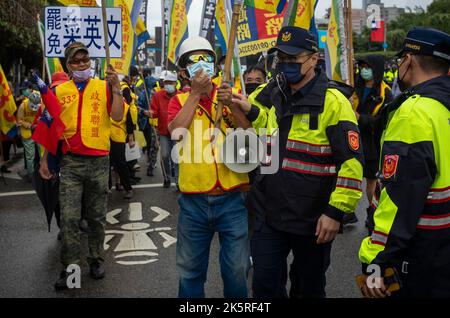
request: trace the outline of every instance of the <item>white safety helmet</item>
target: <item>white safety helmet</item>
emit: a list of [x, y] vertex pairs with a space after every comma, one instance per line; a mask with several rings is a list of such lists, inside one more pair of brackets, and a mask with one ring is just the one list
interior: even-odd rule
[[190, 36], [182, 42], [178, 55], [176, 62], [177, 66], [181, 67], [185, 67], [185, 65], [180, 65], [184, 63], [184, 58], [190, 53], [196, 51], [206, 51], [210, 53], [214, 56], [214, 60], [216, 60], [216, 55], [209, 41], [203, 37], [197, 36]]
[[159, 76], [159, 79], [161, 80], [165, 80], [164, 79], [166, 75], [169, 71], [165, 70], [161, 71], [161, 72]]

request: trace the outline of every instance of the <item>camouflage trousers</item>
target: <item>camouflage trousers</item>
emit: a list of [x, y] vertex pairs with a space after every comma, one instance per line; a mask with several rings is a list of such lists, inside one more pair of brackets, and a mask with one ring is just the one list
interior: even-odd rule
[[85, 218], [88, 224], [88, 238], [89, 252], [88, 263], [97, 262], [103, 262], [102, 256], [105, 233], [105, 224], [107, 208], [107, 197], [109, 170], [109, 160], [108, 156], [99, 157], [89, 156], [77, 156], [68, 154], [64, 156], [61, 162], [60, 169], [60, 195], [62, 236], [61, 262], [65, 268], [70, 264], [79, 264], [81, 249], [79, 223], [81, 217], [82, 197], [85, 209]]

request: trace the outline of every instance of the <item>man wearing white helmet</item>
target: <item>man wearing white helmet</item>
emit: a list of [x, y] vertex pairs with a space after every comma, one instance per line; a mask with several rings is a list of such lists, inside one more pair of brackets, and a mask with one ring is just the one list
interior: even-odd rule
[[164, 88], [154, 94], [151, 100], [152, 117], [157, 119], [157, 127], [161, 149], [161, 155], [166, 175], [165, 174], [164, 187], [169, 189], [171, 182], [170, 177], [173, 168], [175, 182], [178, 186], [178, 167], [171, 158], [171, 151], [174, 145], [174, 141], [170, 137], [168, 129], [168, 108], [170, 99], [178, 93], [181, 93], [176, 89], [177, 79], [177, 75], [173, 72], [165, 71], [163, 80]]
[[[226, 85], [219, 88], [210, 80], [215, 73], [214, 66], [216, 56], [210, 44], [206, 39], [197, 36], [186, 39], [182, 44], [178, 55], [177, 64], [183, 74], [190, 78], [191, 84], [190, 92], [179, 94], [172, 98], [169, 104], [169, 130], [173, 139], [182, 141], [178, 143], [179, 159], [179, 185], [181, 193], [179, 200], [180, 210], [177, 231], [177, 269], [180, 276], [178, 297], [205, 297], [204, 284], [206, 280], [210, 245], [215, 232], [218, 232], [221, 247], [219, 260], [224, 287], [224, 297], [247, 297], [247, 278], [249, 254], [247, 212], [244, 205], [243, 192], [249, 183], [247, 174], [234, 173], [218, 160], [218, 153], [228, 128], [232, 128], [234, 119], [228, 106], [231, 102], [231, 88]], [[223, 117], [218, 136], [214, 145], [209, 142], [212, 132], [208, 129], [214, 126], [214, 119], [216, 115], [216, 106], [219, 101], [224, 104]]]
[[34, 171], [35, 147], [35, 143], [31, 137], [35, 126], [33, 123], [36, 115], [38, 111], [41, 106], [41, 94], [37, 91], [33, 91], [22, 103], [19, 107], [18, 114], [18, 123], [20, 127], [20, 132], [22, 140], [24, 146], [25, 158], [26, 174], [23, 178], [27, 181], [30, 181]]

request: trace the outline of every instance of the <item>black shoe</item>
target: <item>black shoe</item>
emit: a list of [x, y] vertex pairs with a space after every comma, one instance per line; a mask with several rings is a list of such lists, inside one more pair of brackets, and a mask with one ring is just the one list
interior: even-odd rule
[[129, 200], [133, 198], [133, 191], [131, 190], [127, 191], [125, 193], [124, 199], [125, 199]]
[[87, 220], [83, 219], [81, 219], [79, 223], [79, 227], [80, 231], [84, 232], [85, 233], [89, 232], [88, 231], [88, 225]]
[[153, 169], [147, 169], [147, 176], [153, 177], [154, 176], [153, 171]]
[[130, 184], [132, 185], [136, 185], [140, 182], [139, 181], [133, 178], [130, 178]]
[[62, 236], [63, 236], [62, 230], [60, 230], [57, 235], [57, 240], [60, 241], [62, 240]]
[[57, 280], [54, 285], [55, 290], [58, 291], [67, 290], [68, 288], [67, 283], [68, 273], [65, 271], [67, 270], [64, 270], [60, 272], [60, 276]]
[[103, 267], [102, 263], [96, 262], [94, 262], [90, 264], [90, 276], [94, 279], [101, 279], [105, 277], [105, 271]]
[[357, 223], [358, 221], [358, 219], [355, 213], [345, 213], [343, 219], [343, 223], [344, 225]]
[[141, 178], [139, 177], [138, 177], [135, 176], [131, 178], [135, 180], [138, 182], [142, 181], [141, 180]]
[[171, 183], [170, 180], [171, 179], [166, 179], [165, 181], [164, 179], [163, 187], [166, 188], [170, 188]]
[[2, 165], [0, 169], [2, 171], [0, 172], [7, 173], [11, 173], [12, 171], [8, 169], [5, 165]]

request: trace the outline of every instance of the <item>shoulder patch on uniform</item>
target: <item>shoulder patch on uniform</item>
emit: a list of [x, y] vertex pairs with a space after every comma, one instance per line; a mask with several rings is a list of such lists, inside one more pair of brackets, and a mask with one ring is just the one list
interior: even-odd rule
[[384, 155], [384, 158], [382, 168], [382, 172], [384, 179], [389, 179], [395, 176], [397, 170], [399, 158], [399, 155]]
[[357, 151], [360, 147], [359, 135], [358, 132], [350, 130], [349, 130], [347, 134], [348, 134], [348, 142], [349, 146], [353, 151]]

